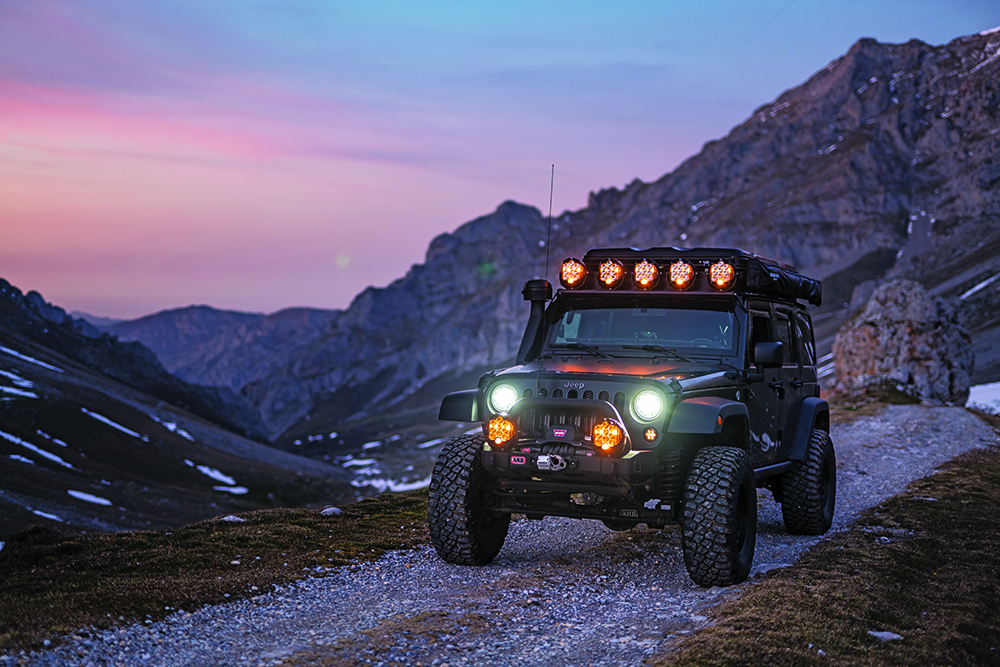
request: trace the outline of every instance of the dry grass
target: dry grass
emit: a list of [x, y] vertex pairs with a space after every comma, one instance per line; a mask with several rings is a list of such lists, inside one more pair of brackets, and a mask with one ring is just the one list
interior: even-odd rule
[[890, 386], [871, 387], [861, 393], [849, 395], [837, 392], [825, 397], [830, 406], [832, 424], [845, 424], [853, 422], [862, 417], [869, 417], [878, 415], [888, 405], [901, 405], [920, 404], [919, 400]]
[[[996, 531], [996, 517], [1000, 515], [1000, 450], [971, 451], [945, 466], [943, 471], [913, 483], [906, 492], [865, 513], [855, 527], [817, 545], [794, 566], [776, 572], [719, 611], [717, 624], [682, 642], [649, 662], [654, 665], [792, 665], [815, 664], [860, 665], [973, 665], [1000, 664], [1000, 558], [1000, 531]], [[883, 643], [868, 631], [889, 631], [903, 638]]]
[[225, 522], [213, 519], [171, 531], [85, 534], [67, 534], [35, 526], [15, 534], [0, 553], [0, 651], [39, 648], [45, 639], [54, 640], [92, 625], [100, 628], [162, 618], [176, 609], [191, 611], [203, 606], [257, 595], [279, 585], [315, 573], [317, 569], [376, 559], [388, 551], [426, 543], [426, 491], [397, 495], [389, 494], [344, 506], [342, 515], [324, 516], [317, 511], [300, 509], [260, 510], [239, 515], [245, 522]]

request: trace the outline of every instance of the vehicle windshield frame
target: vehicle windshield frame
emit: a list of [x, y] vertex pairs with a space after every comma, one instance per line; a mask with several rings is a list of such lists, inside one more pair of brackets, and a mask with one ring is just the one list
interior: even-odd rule
[[680, 346], [668, 344], [665, 339], [643, 338], [628, 340], [628, 344], [656, 346], [661, 346], [664, 351], [623, 348], [622, 342], [596, 342], [591, 339], [574, 341], [600, 350], [616, 357], [633, 356], [663, 356], [674, 352], [685, 357], [738, 358], [742, 352], [744, 323], [740, 313], [746, 310], [741, 301], [733, 293], [714, 295], [687, 295], [656, 293], [574, 293], [560, 290], [546, 310], [544, 335], [541, 352], [546, 355], [573, 354], [565, 347], [566, 342], [553, 340], [554, 328], [559, 320], [569, 311], [643, 308], [685, 311], [710, 311], [731, 313], [733, 329], [730, 347], [708, 347]]

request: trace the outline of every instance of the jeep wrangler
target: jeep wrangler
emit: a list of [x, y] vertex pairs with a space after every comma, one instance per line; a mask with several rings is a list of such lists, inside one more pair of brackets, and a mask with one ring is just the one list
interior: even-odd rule
[[685, 565], [692, 580], [700, 586], [732, 585], [749, 576], [755, 547], [758, 487], [768, 488], [781, 506], [785, 526], [791, 534], [822, 534], [831, 527], [835, 503], [836, 467], [827, 402], [820, 399], [812, 324], [806, 304], [821, 304], [821, 283], [798, 274], [791, 266], [738, 249], [720, 248], [591, 249], [582, 260], [566, 259], [560, 267], [561, 288], [553, 298], [549, 282], [529, 279], [522, 292], [531, 310], [514, 367], [484, 373], [476, 389], [452, 393], [443, 398], [439, 419], [481, 424], [482, 432], [454, 437], [445, 444], [434, 468], [429, 491], [429, 528], [433, 546], [446, 562], [474, 565], [488, 564], [503, 547], [512, 513], [532, 519], [556, 516], [601, 520], [611, 530], [627, 530], [641, 523], [653, 528], [679, 522]]

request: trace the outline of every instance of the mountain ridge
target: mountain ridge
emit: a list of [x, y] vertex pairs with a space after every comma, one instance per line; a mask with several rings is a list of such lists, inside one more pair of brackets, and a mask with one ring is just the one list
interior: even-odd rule
[[[175, 369], [191, 381], [230, 386], [259, 409], [270, 434], [280, 440], [301, 429], [310, 414], [322, 412], [330, 429], [405, 399], [432, 381], [513, 359], [526, 310], [519, 291], [524, 280], [543, 274], [546, 251], [550, 254], [549, 278], [553, 283], [560, 259], [596, 246], [735, 246], [787, 261], [824, 282], [825, 305], [815, 312], [821, 352], [828, 348], [859, 287], [891, 277], [914, 278], [938, 294], [958, 296], [1000, 268], [1000, 197], [995, 186], [1000, 178], [1000, 124], [1000, 33], [965, 36], [938, 47], [914, 39], [902, 44], [883, 44], [866, 37], [805, 81], [758, 108], [742, 123], [657, 180], [591, 192], [587, 207], [553, 218], [551, 248], [545, 248], [546, 220], [536, 208], [508, 201], [496, 209], [430, 241], [425, 260], [386, 287], [365, 289], [344, 311], [327, 311], [313, 327], [281, 327], [263, 320], [229, 330], [209, 349], [196, 349]], [[980, 328], [988, 371], [1000, 374], [1000, 361], [994, 352], [997, 327], [988, 316], [997, 301], [995, 290], [987, 289], [963, 302], [972, 329]]]

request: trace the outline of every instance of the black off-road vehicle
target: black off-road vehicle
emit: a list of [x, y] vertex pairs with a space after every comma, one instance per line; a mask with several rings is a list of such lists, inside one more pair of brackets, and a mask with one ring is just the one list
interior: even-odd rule
[[513, 512], [534, 519], [551, 516], [597, 519], [613, 530], [680, 522], [685, 563], [692, 580], [703, 586], [735, 584], [750, 572], [755, 545], [758, 487], [767, 487], [781, 505], [786, 529], [795, 534], [822, 534], [830, 528], [835, 505], [836, 468], [827, 403], [819, 398], [813, 331], [805, 303], [821, 304], [821, 285], [785, 265], [736, 248], [596, 249], [561, 264], [561, 288], [553, 299], [549, 282], [528, 280], [523, 291], [531, 312], [515, 366], [483, 374], [477, 389], [450, 394], [443, 399], [439, 419], [482, 424], [482, 433], [454, 437], [444, 446], [433, 472], [429, 501], [429, 529], [437, 553], [450, 563], [483, 565], [501, 550]]

